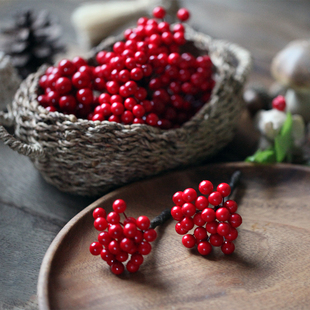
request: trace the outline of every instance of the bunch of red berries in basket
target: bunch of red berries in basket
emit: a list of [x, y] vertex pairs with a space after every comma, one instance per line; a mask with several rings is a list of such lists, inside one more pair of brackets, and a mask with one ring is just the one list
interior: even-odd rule
[[[57, 66], [48, 68], [39, 80], [40, 89], [37, 101], [50, 112], [58, 111], [67, 114], [73, 114], [80, 118], [84, 118], [94, 121], [107, 121], [125, 124], [146, 124], [164, 129], [177, 128], [192, 117], [209, 99], [214, 86], [212, 61], [208, 55], [195, 56], [189, 52], [181, 52], [182, 48], [187, 42], [185, 35], [185, 26], [181, 23], [177, 23], [173, 26], [163, 20], [166, 13], [162, 7], [156, 7], [153, 12], [154, 18], [141, 17], [137, 22], [137, 27], [124, 31], [124, 39], [114, 43], [112, 50], [99, 52], [96, 56], [96, 64], [90, 65], [84, 58], [76, 57], [71, 61], [67, 59], [61, 60]], [[180, 9], [176, 15], [181, 22], [189, 19], [189, 12], [185, 9]]]
[[[140, 216], [136, 219], [125, 215], [126, 205], [125, 201], [121, 199], [116, 199], [113, 204], [113, 211], [106, 215], [106, 211], [102, 208], [98, 207], [93, 211], [94, 223], [94, 227], [100, 232], [98, 236], [98, 241], [91, 243], [90, 248], [91, 255], [100, 255], [103, 260], [111, 267], [111, 271], [115, 274], [121, 274], [124, 270], [124, 263], [126, 262], [126, 269], [130, 272], [137, 272], [144, 259], [143, 256], [148, 255], [151, 251], [152, 247], [150, 243], [156, 239], [157, 235], [156, 231], [152, 228], [150, 228], [150, 221], [148, 217], [144, 216]], [[121, 223], [120, 213], [124, 213], [125, 218]]]
[[[240, 226], [242, 222], [241, 216], [236, 212], [238, 207], [234, 200], [224, 200], [231, 194], [231, 187], [226, 183], [222, 183], [217, 186], [217, 190], [213, 192], [214, 186], [209, 180], [204, 180], [199, 185], [199, 190], [202, 195], [198, 196], [196, 190], [192, 188], [188, 188], [183, 191], [176, 192], [173, 196], [173, 201], [175, 205], [171, 210], [172, 217], [179, 222], [175, 225], [175, 229], [178, 234], [183, 235], [182, 240], [183, 245], [188, 248], [192, 248], [197, 245], [198, 252], [202, 255], [207, 255], [212, 251], [212, 246], [217, 247], [221, 247], [223, 254], [232, 254], [235, 248], [233, 241], [238, 237], [238, 232], [236, 228]], [[193, 230], [191, 234], [188, 233]]]

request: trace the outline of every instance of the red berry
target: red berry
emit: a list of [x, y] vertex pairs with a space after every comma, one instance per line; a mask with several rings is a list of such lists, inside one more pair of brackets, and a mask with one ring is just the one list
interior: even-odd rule
[[112, 240], [111, 236], [109, 235], [107, 231], [105, 231], [101, 232], [98, 236], [98, 240], [100, 243], [101, 244], [106, 247], [109, 245]]
[[222, 252], [227, 255], [231, 254], [233, 253], [235, 249], [235, 245], [231, 242], [229, 241], [225, 241], [221, 248]]
[[132, 111], [134, 106], [137, 105], [137, 101], [134, 98], [130, 97], [128, 98], [126, 98], [124, 102], [124, 107], [128, 110]]
[[209, 203], [213, 205], [213, 206], [217, 206], [218, 205], [222, 202], [223, 198], [221, 194], [219, 192], [215, 191], [216, 192], [212, 192], [209, 196], [208, 199]]
[[109, 243], [108, 248], [108, 249], [110, 252], [111, 253], [115, 255], [118, 255], [121, 251], [121, 247], [119, 243], [115, 240], [113, 240]]
[[165, 9], [163, 7], [157, 6], [159, 7], [155, 7], [153, 10], [153, 16], [156, 18], [161, 19], [165, 17], [166, 13]]
[[182, 237], [182, 243], [185, 247], [189, 248], [193, 248], [195, 246], [196, 242], [196, 240], [194, 236], [189, 234], [187, 234]]
[[106, 219], [103, 217], [97, 217], [94, 222], [94, 227], [99, 231], [103, 231], [108, 227], [108, 223]]
[[89, 249], [92, 255], [100, 255], [101, 252], [103, 248], [101, 244], [98, 242], [95, 242], [91, 243], [91, 244]]
[[175, 229], [178, 234], [183, 235], [187, 233], [188, 231], [188, 230], [184, 228], [180, 222], [175, 225]]
[[59, 62], [58, 67], [60, 74], [68, 76], [73, 75], [76, 70], [76, 68], [74, 64], [69, 60], [65, 59], [64, 59]]
[[59, 98], [59, 106], [62, 111], [68, 113], [74, 113], [75, 109], [76, 109], [77, 103], [75, 97], [71, 95], [67, 95]]
[[136, 234], [137, 230], [137, 228], [135, 224], [133, 223], [128, 223], [124, 225], [123, 231], [125, 236], [129, 238], [134, 238]]
[[202, 255], [206, 255], [210, 254], [211, 250], [212, 252], [212, 247], [210, 243], [206, 241], [203, 241], [199, 243], [197, 247], [198, 252]]
[[202, 211], [201, 216], [204, 221], [209, 223], [214, 221], [215, 219], [215, 212], [214, 210], [210, 208], [207, 208]]
[[118, 199], [114, 201], [112, 206], [114, 211], [120, 213], [124, 213], [126, 209], [127, 206], [125, 201], [121, 199]]
[[184, 217], [182, 210], [183, 209], [179, 206], [174, 206], [171, 210], [171, 214], [174, 219], [178, 221], [181, 221]]
[[127, 252], [123, 251], [120, 252], [120, 253], [116, 255], [116, 260], [122, 262], [128, 261], [127, 260], [129, 256]]
[[218, 234], [211, 234], [210, 239], [210, 241], [211, 245], [216, 246], [220, 246], [222, 245], [224, 241], [223, 236], [222, 236]]
[[217, 191], [223, 196], [221, 197], [226, 197], [230, 195], [231, 191], [231, 189], [229, 185], [230, 184], [224, 183], [219, 184], [217, 187]]
[[159, 118], [158, 117], [155, 113], [149, 113], [151, 114], [147, 115], [146, 119], [146, 123], [151, 126], [156, 126], [158, 122]]
[[121, 121], [125, 124], [132, 124], [134, 117], [132, 112], [130, 111], [124, 111], [124, 112], [121, 116]]
[[220, 221], [227, 221], [229, 219], [230, 215], [230, 213], [228, 209], [226, 208], [219, 208], [216, 212], [216, 218]]
[[190, 230], [194, 227], [194, 222], [192, 218], [190, 217], [186, 217], [181, 221], [180, 222], [183, 228], [189, 231]]
[[100, 94], [100, 95], [98, 99], [100, 104], [106, 103], [110, 103], [110, 100], [111, 96], [107, 93], [104, 93]]
[[175, 193], [172, 198], [173, 202], [178, 206], [182, 206], [185, 202], [183, 198], [183, 192], [179, 191]]
[[210, 222], [206, 224], [206, 229], [209, 233], [213, 234], [217, 233], [217, 228], [219, 224], [217, 221], [212, 221], [214, 222]]
[[119, 274], [123, 273], [124, 269], [124, 265], [120, 262], [119, 261], [115, 261], [111, 266], [111, 272], [117, 275], [121, 275]]
[[278, 95], [280, 96], [275, 97], [272, 101], [272, 107], [275, 109], [277, 109], [281, 111], [285, 111], [286, 105], [286, 100], [284, 96]]
[[134, 263], [134, 261], [130, 260], [127, 263], [126, 268], [130, 273], [134, 273], [138, 271], [140, 266], [140, 265]]
[[142, 255], [138, 253], [136, 253], [131, 256], [131, 260], [134, 264], [139, 265], [141, 265], [143, 263], [144, 259]]
[[236, 202], [232, 200], [228, 200], [224, 203], [224, 207], [226, 207], [230, 212], [231, 213], [235, 213], [237, 210], [238, 206]]
[[137, 81], [142, 79], [143, 77], [143, 70], [140, 68], [133, 68], [130, 73], [130, 78], [133, 80]]
[[207, 236], [207, 232], [205, 228], [201, 227], [197, 227], [194, 231], [194, 235], [197, 240], [202, 240], [206, 239], [208, 235]]
[[137, 230], [135, 235], [134, 240], [137, 244], [141, 243], [143, 239], [143, 233], [139, 230]]
[[89, 88], [83, 88], [78, 90], [76, 95], [77, 99], [80, 103], [82, 103], [86, 105], [89, 105], [93, 103], [93, 94], [91, 89]]
[[117, 94], [119, 90], [119, 88], [120, 88], [118, 83], [115, 81], [108, 81], [106, 84], [106, 88], [109, 93], [112, 94]]
[[47, 105], [46, 110], [50, 112], [54, 112], [58, 110], [53, 106], [48, 106]]
[[203, 196], [199, 196], [199, 198], [198, 196], [195, 202], [195, 205], [198, 210], [203, 210], [208, 207], [209, 203], [208, 199], [207, 198]]
[[109, 235], [113, 238], [120, 239], [123, 237], [123, 229], [120, 224], [113, 224], [109, 226], [108, 231]]
[[184, 216], [186, 216], [190, 217], [194, 215], [196, 211], [196, 207], [191, 203], [185, 203], [182, 207], [182, 212]]
[[142, 241], [138, 247], [138, 250], [140, 254], [144, 255], [148, 255], [151, 251], [152, 247], [150, 243], [146, 241]]
[[85, 72], [83, 72], [77, 71], [72, 77], [72, 82], [73, 86], [79, 89], [88, 87], [88, 86], [90, 83], [90, 79], [89, 75]]
[[107, 103], [104, 103], [100, 105], [100, 110], [104, 117], [105, 116], [110, 116], [112, 114], [111, 109], [111, 105]]
[[146, 230], [148, 229], [150, 225], [150, 221], [148, 217], [146, 216], [139, 216], [136, 221], [136, 224], [138, 228], [142, 230]]
[[99, 217], [101, 217], [105, 218], [106, 216], [106, 211], [102, 208], [99, 207], [97, 208], [93, 211], [93, 218], [95, 219]]
[[177, 13], [177, 18], [182, 21], [185, 21], [189, 19], [190, 15], [189, 11], [188, 10], [184, 8], [180, 8]]
[[76, 68], [80, 68], [82, 66], [86, 66], [88, 65], [86, 60], [81, 57], [77, 56], [73, 58], [72, 62], [75, 66]]
[[145, 108], [141, 105], [135, 105], [132, 109], [133, 114], [135, 117], [142, 118], [144, 116], [145, 112]]
[[136, 225], [136, 219], [132, 217], [127, 217], [124, 221], [123, 225], [125, 226], [127, 223], [132, 223]]
[[230, 233], [231, 227], [228, 223], [220, 223], [219, 225], [218, 223], [217, 232], [218, 234], [222, 236], [224, 236]]
[[145, 231], [143, 235], [145, 240], [149, 242], [153, 242], [157, 237], [157, 234], [155, 230], [153, 229], [149, 229]]
[[197, 195], [196, 191], [192, 188], [188, 188], [183, 191], [182, 197], [185, 202], [190, 202], [194, 201], [197, 197]]
[[205, 180], [201, 182], [200, 182], [199, 186], [199, 190], [202, 194], [207, 195], [211, 194], [213, 190], [213, 185], [210, 181], [206, 180]]
[[121, 121], [119, 116], [115, 115], [112, 115], [107, 119], [111, 122], [115, 122], [120, 123]]
[[121, 70], [118, 74], [118, 80], [123, 83], [128, 82], [131, 77], [131, 75], [129, 71], [125, 69], [123, 70]]
[[111, 253], [110, 253], [108, 249], [104, 248], [101, 252], [100, 254], [102, 259], [107, 262], [109, 262], [115, 259], [115, 256]]
[[231, 215], [229, 219], [229, 222], [233, 228], [234, 226], [235, 228], [240, 226], [242, 223], [242, 218], [239, 214], [235, 213]]
[[111, 106], [111, 111], [113, 114], [118, 116], [124, 113], [124, 107], [122, 103], [118, 102], [114, 102]]
[[235, 240], [238, 236], [238, 232], [236, 228], [232, 227], [229, 234], [225, 235], [225, 239], [229, 241], [231, 241]]
[[108, 223], [113, 224], [118, 224], [120, 221], [120, 217], [119, 213], [115, 212], [111, 212], [107, 215], [107, 219]]
[[143, 100], [147, 97], [147, 93], [146, 89], [142, 87], [138, 87], [137, 90], [134, 95], [137, 99], [142, 101]]
[[195, 225], [200, 226], [202, 226], [206, 224], [206, 223], [201, 216], [201, 213], [196, 213], [194, 216], [193, 220]]
[[178, 23], [174, 25], [173, 30], [175, 32], [184, 32], [185, 30], [185, 28], [183, 24], [179, 23]]
[[50, 106], [56, 106], [58, 105], [59, 97], [59, 96], [56, 91], [51, 91], [47, 94], [46, 98], [47, 102]]
[[120, 243], [120, 247], [123, 251], [128, 252], [131, 250], [134, 245], [134, 241], [133, 240], [128, 238], [124, 238]]

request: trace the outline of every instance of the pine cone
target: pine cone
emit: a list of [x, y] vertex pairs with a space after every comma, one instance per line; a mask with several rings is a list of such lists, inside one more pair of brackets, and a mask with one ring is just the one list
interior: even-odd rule
[[36, 14], [29, 10], [16, 15], [14, 26], [3, 30], [0, 36], [0, 50], [11, 56], [12, 64], [18, 71], [19, 75], [23, 78], [27, 77], [31, 73], [36, 71], [38, 67], [45, 63], [52, 64], [53, 62], [54, 55], [65, 50], [63, 45], [59, 41], [61, 30], [60, 25], [56, 23], [55, 19], [50, 16], [46, 11], [41, 11]]

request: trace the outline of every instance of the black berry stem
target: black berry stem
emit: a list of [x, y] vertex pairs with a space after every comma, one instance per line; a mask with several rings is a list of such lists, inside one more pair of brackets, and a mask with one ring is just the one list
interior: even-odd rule
[[234, 191], [240, 179], [241, 175], [241, 171], [239, 170], [238, 170], [234, 172], [231, 177], [230, 182], [229, 184], [231, 188], [231, 192], [229, 196], [225, 198], [227, 199], [224, 200], [228, 200], [230, 198]]
[[153, 219], [152, 220], [150, 226], [150, 228], [154, 229], [158, 226], [164, 223], [172, 217], [171, 214], [171, 209], [169, 208], [167, 209], [166, 209], [160, 214]]

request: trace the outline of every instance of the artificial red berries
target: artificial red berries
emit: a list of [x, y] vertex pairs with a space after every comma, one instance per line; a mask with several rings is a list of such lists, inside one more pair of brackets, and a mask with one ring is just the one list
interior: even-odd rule
[[[186, 43], [185, 34], [185, 26], [180, 22], [171, 27], [169, 23], [162, 20], [166, 14], [165, 8], [157, 7], [153, 11], [153, 18], [140, 17], [137, 26], [124, 32], [124, 40], [115, 42], [111, 51], [101, 51], [97, 53], [95, 66], [89, 65], [86, 60], [80, 57], [76, 57], [71, 61], [67, 59], [61, 60], [56, 67], [49, 67], [40, 79], [39, 83], [41, 92], [37, 98], [40, 105], [51, 111], [57, 111], [67, 114], [73, 114], [80, 118], [96, 121], [106, 121], [122, 123], [126, 125], [135, 124], [145, 124], [163, 129], [177, 128], [192, 117], [209, 99], [215, 83], [213, 79], [213, 63], [208, 55], [194, 57], [190, 52], [181, 52], [182, 46]], [[190, 15], [187, 9], [181, 8], [177, 13], [178, 19], [182, 22], [186, 21]]]
[[[117, 275], [121, 274], [125, 269], [124, 264], [127, 260], [126, 267], [129, 272], [137, 272], [144, 260], [143, 256], [148, 255], [151, 251], [152, 247], [150, 243], [156, 240], [157, 234], [155, 230], [149, 227], [151, 223], [147, 216], [140, 216], [136, 219], [130, 217], [126, 217], [125, 212], [127, 206], [125, 201], [121, 199], [117, 199], [112, 204], [113, 211], [108, 214], [106, 212], [103, 208], [97, 208], [93, 211], [94, 225], [95, 229], [99, 231], [98, 242], [92, 242], [89, 249], [92, 255], [101, 255], [101, 257], [109, 265], [112, 272]], [[120, 214], [123, 213], [125, 218], [122, 224]]]
[[[185, 247], [190, 248], [197, 246], [198, 252], [202, 255], [207, 255], [212, 251], [212, 246], [217, 247], [221, 247], [223, 254], [232, 254], [235, 248], [233, 242], [238, 236], [238, 232], [236, 228], [240, 226], [242, 222], [241, 216], [236, 213], [238, 207], [236, 202], [232, 200], [225, 200], [231, 193], [231, 187], [226, 183], [219, 184], [214, 192], [214, 186], [210, 181], [205, 180], [199, 183], [199, 192], [205, 196], [198, 196], [194, 188], [188, 188], [183, 191], [179, 191], [174, 194], [172, 198], [175, 205], [171, 210], [172, 217], [178, 222], [175, 227], [177, 233], [184, 236], [182, 238], [182, 243]], [[194, 229], [193, 233], [189, 234], [191, 229]]]

